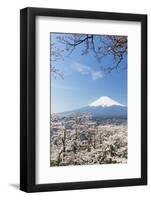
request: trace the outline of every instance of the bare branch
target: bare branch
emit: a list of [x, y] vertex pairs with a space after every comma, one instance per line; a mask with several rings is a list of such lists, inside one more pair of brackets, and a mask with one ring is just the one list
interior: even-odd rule
[[51, 50], [51, 57], [53, 57], [55, 62], [59, 59], [63, 59], [66, 56], [70, 56], [76, 49], [80, 47], [81, 53], [81, 55], [85, 55], [89, 53], [92, 53], [100, 64], [102, 62], [101, 61], [104, 57], [109, 56], [113, 61], [114, 65], [110, 67], [105, 67], [104, 65], [103, 69], [108, 72], [110, 72], [120, 67], [120, 64], [125, 56], [127, 56], [127, 38], [126, 36], [122, 36], [102, 35], [82, 34], [68, 34], [64, 35], [65, 34], [56, 36], [56, 41], [63, 45], [63, 49], [61, 49], [57, 48], [54, 44], [52, 44], [53, 48], [53, 50]]

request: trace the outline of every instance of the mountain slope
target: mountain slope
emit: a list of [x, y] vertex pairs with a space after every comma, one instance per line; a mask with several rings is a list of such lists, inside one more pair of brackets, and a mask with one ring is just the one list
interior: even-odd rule
[[89, 105], [81, 108], [70, 111], [65, 112], [61, 113], [58, 113], [62, 116], [67, 116], [73, 113], [89, 113], [93, 116], [92, 117], [111, 116], [127, 116], [127, 107], [122, 104], [119, 103], [115, 101], [108, 97], [102, 97], [100, 98]]

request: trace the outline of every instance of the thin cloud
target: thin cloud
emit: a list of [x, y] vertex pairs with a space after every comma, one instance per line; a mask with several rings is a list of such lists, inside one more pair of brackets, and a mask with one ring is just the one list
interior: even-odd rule
[[98, 72], [93, 71], [91, 75], [92, 75], [92, 79], [95, 80], [96, 80], [103, 77], [102, 72], [100, 71], [96, 71]]
[[92, 79], [92, 80], [96, 80], [103, 77], [103, 73], [100, 71], [96, 71], [93, 69], [92, 68], [92, 67], [85, 65], [82, 64], [77, 62], [73, 62], [71, 65], [71, 66], [73, 70], [79, 72], [81, 74], [86, 75], [90, 75]]

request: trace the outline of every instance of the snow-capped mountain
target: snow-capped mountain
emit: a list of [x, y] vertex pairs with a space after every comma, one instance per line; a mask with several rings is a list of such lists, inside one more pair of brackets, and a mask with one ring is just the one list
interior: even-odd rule
[[119, 103], [116, 101], [115, 101], [112, 99], [106, 96], [102, 96], [104, 97], [101, 97], [95, 101], [90, 104], [89, 106], [94, 106], [95, 107], [100, 106], [105, 107], [114, 106], [117, 105], [115, 106], [120, 106], [124, 107], [124, 105]]
[[77, 109], [74, 110], [61, 113], [59, 113], [63, 116], [67, 116], [73, 113], [89, 113], [93, 116], [91, 117], [112, 116], [127, 116], [127, 107], [124, 105], [106, 96], [102, 96], [104, 97], [101, 97], [87, 106]]

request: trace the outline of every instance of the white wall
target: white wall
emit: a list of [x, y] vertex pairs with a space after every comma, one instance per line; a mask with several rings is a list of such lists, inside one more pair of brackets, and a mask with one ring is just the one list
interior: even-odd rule
[[[80, 9], [90, 10], [107, 11], [120, 12], [143, 13], [148, 14], [149, 34], [151, 34], [150, 17], [151, 17], [150, 13], [151, 7], [150, 0], [135, 1], [129, 0], [124, 1], [118, 0], [95, 0], [91, 1], [85, 0], [59, 0], [36, 0], [38, 1], [30, 0], [13, 0], [15, 1], [5, 0], [0, 2], [0, 76], [0, 136], [1, 134], [0, 143], [0, 199], [29, 199], [29, 200], [33, 199], [37, 200], [40, 199], [44, 200], [51, 199], [98, 199], [123, 199], [121, 200], [130, 199], [150, 199], [151, 191], [150, 182], [151, 184], [151, 175], [150, 170], [151, 164], [150, 153], [149, 153], [149, 186], [130, 187], [118, 188], [103, 189], [59, 192], [43, 193], [27, 194], [18, 190], [19, 178], [19, 9], [29, 6], [42, 7], [57, 8]], [[150, 152], [151, 148], [150, 136], [149, 133], [148, 144]], [[151, 114], [149, 114], [149, 122], [151, 118]], [[151, 85], [151, 78], [149, 81], [149, 85]], [[149, 47], [149, 51], [148, 56], [150, 53], [150, 44]], [[148, 44], [151, 42], [149, 37]], [[149, 65], [151, 61], [149, 57]], [[150, 68], [148, 75], [151, 71]], [[149, 109], [151, 112], [150, 106]]]

